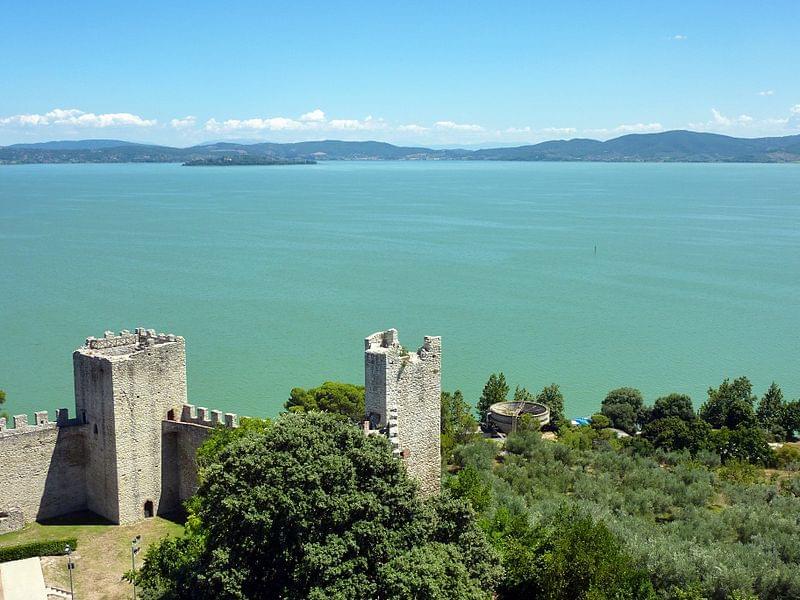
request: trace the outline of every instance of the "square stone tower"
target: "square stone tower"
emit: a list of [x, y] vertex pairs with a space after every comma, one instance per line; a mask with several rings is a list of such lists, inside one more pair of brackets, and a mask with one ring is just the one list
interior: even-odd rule
[[75, 395], [78, 418], [88, 425], [86, 435], [87, 462], [86, 467], [87, 505], [90, 510], [118, 524], [131, 523], [171, 508], [166, 500], [162, 505], [162, 489], [173, 487], [176, 483], [168, 480], [171, 469], [162, 469], [162, 422], [169, 414], [180, 415], [182, 406], [187, 400], [184, 339], [180, 336], [160, 334], [140, 328], [133, 333], [124, 331], [117, 335], [108, 331], [102, 339], [89, 338], [73, 355]]
[[397, 330], [391, 329], [371, 335], [365, 339], [365, 392], [366, 416], [371, 428], [385, 431], [393, 445], [393, 451], [405, 461], [409, 475], [419, 483], [421, 492], [426, 495], [436, 494], [440, 491], [441, 471], [440, 433], [441, 389], [441, 337], [426, 336], [422, 347], [415, 352], [408, 352], [399, 342]]

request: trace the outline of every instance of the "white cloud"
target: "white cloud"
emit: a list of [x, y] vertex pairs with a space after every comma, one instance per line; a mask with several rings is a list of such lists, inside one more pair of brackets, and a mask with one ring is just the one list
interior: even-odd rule
[[663, 130], [663, 126], [657, 122], [645, 124], [644, 123], [628, 124], [622, 124], [616, 127], [613, 131], [620, 133], [651, 133], [658, 132]]
[[622, 124], [612, 128], [586, 129], [583, 133], [590, 135], [596, 135], [601, 137], [605, 136], [638, 133], [656, 133], [664, 130], [662, 124], [657, 122], [651, 123]]
[[711, 110], [713, 118], [713, 123], [720, 126], [727, 127], [738, 125], [746, 125], [752, 123], [754, 119], [750, 116], [746, 114], [739, 115], [738, 117], [728, 117], [724, 115], [718, 110], [716, 108], [712, 108]]
[[572, 127], [549, 127], [542, 129], [542, 133], [547, 135], [560, 136], [569, 136], [573, 135], [577, 133], [577, 129]]
[[118, 127], [123, 126], [148, 127], [156, 125], [158, 121], [145, 119], [137, 115], [129, 113], [109, 113], [97, 114], [76, 109], [61, 109], [57, 108], [43, 114], [23, 114], [0, 118], [0, 125], [35, 126], [63, 125], [92, 128]]
[[434, 125], [436, 128], [448, 130], [459, 131], [480, 132], [485, 130], [482, 126], [474, 124], [462, 124], [451, 121], [437, 121]]
[[785, 135], [795, 132], [800, 128], [800, 104], [789, 108], [789, 115], [782, 117], [755, 118], [747, 114], [731, 117], [725, 115], [715, 108], [711, 108], [712, 119], [706, 122], [692, 122], [688, 124], [688, 128], [693, 130], [719, 132], [751, 136]]
[[765, 90], [763, 91], [759, 91], [758, 94], [760, 96], [772, 96], [775, 94], [774, 90]]
[[220, 133], [246, 130], [257, 131], [267, 130], [272, 131], [300, 130], [304, 128], [304, 123], [290, 118], [280, 117], [275, 117], [271, 118], [253, 118], [241, 120], [237, 119], [230, 119], [220, 122], [213, 118], [206, 121], [204, 127], [207, 131]]
[[315, 122], [319, 123], [325, 121], [325, 113], [320, 109], [316, 109], [300, 116], [299, 120], [305, 122]]
[[687, 39], [687, 36], [683, 34], [677, 34], [672, 36], [668, 39], [670, 39], [674, 41], [683, 41]]
[[332, 129], [337, 130], [381, 130], [389, 128], [385, 121], [379, 118], [378, 119], [374, 118], [371, 115], [362, 120], [354, 119], [334, 119], [327, 122], [327, 126]]
[[170, 126], [176, 129], [182, 129], [191, 128], [196, 125], [196, 116], [187, 116], [181, 119], [175, 118], [170, 120]]
[[411, 133], [422, 134], [430, 131], [430, 128], [416, 124], [407, 124], [398, 126], [398, 131]]

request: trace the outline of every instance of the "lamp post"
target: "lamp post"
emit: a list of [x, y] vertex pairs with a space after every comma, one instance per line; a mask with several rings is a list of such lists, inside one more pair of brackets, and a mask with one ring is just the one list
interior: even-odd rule
[[65, 548], [65, 552], [68, 557], [68, 570], [70, 582], [70, 595], [74, 600], [73, 580], [72, 571], [74, 568], [74, 564], [71, 559], [71, 547], [67, 544]]
[[135, 558], [136, 554], [140, 551], [139, 543], [141, 540], [141, 536], [137, 535], [131, 542], [132, 571], [132, 576], [131, 580], [133, 585], [133, 600], [136, 600], [136, 595], [135, 572], [136, 569], [135, 564]]

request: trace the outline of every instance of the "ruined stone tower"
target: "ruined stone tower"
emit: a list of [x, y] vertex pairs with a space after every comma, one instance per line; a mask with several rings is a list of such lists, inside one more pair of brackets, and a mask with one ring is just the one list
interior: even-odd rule
[[187, 399], [184, 340], [181, 336], [158, 334], [153, 330], [137, 329], [134, 333], [123, 331], [119, 336], [108, 331], [102, 339], [89, 338], [73, 355], [76, 409], [78, 420], [86, 424], [86, 501], [88, 509], [116, 523], [125, 524], [175, 508], [173, 500], [165, 498], [162, 503], [162, 491], [167, 496], [174, 496], [174, 492], [161, 489], [174, 484], [162, 472], [162, 422], [169, 415], [179, 415]]
[[393, 446], [393, 452], [405, 461], [409, 475], [419, 483], [421, 492], [427, 496], [440, 491], [441, 470], [440, 437], [441, 376], [441, 337], [426, 336], [422, 347], [415, 352], [407, 352], [399, 342], [396, 329], [374, 333], [365, 339], [365, 392], [366, 418], [371, 429], [385, 431]]

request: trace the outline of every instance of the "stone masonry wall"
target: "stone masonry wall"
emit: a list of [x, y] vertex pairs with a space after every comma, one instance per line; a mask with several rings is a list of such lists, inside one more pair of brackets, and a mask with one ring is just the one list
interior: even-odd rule
[[86, 454], [84, 441], [85, 427], [76, 425], [59, 427], [48, 419], [47, 412], [38, 412], [36, 425], [28, 425], [26, 414], [15, 418], [15, 428], [3, 428], [0, 432], [0, 513], [13, 513], [17, 509], [21, 510], [23, 521], [45, 519], [86, 508], [85, 473]]
[[373, 427], [386, 428], [391, 441], [405, 461], [409, 475], [419, 483], [421, 492], [426, 495], [438, 493], [440, 489], [441, 471], [440, 437], [441, 375], [441, 337], [426, 336], [422, 347], [415, 352], [406, 352], [399, 342], [396, 330], [392, 329], [365, 338], [365, 395], [366, 417]]
[[164, 453], [163, 468], [172, 470], [170, 478], [175, 484], [171, 491], [172, 495], [170, 499], [174, 505], [173, 510], [180, 509], [183, 503], [194, 494], [198, 486], [197, 450], [208, 438], [216, 427], [238, 427], [238, 415], [200, 407], [184, 404], [177, 420], [165, 420], [162, 425], [165, 439], [164, 446], [170, 450]]
[[[162, 474], [162, 422], [170, 412], [177, 415], [186, 399], [185, 346], [183, 338], [169, 334], [156, 334], [154, 330], [138, 329], [132, 334], [124, 331], [117, 335], [107, 331], [103, 339], [90, 338], [74, 354], [76, 405], [80, 414], [85, 416], [89, 429], [89, 463], [87, 467], [87, 496], [90, 509], [121, 525], [142, 519], [145, 503], [151, 501], [157, 514], [172, 509], [171, 489], [175, 489], [175, 482], [169, 480], [169, 467]], [[167, 494], [162, 507], [162, 486]]]

